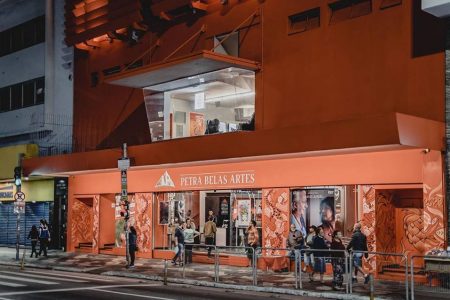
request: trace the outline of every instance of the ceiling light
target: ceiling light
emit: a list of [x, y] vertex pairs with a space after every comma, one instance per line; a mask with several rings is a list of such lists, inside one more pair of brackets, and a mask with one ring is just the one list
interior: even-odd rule
[[232, 94], [230, 95], [220, 96], [208, 98], [205, 99], [205, 103], [208, 103], [222, 101], [226, 100], [235, 99], [239, 97], [254, 96], [255, 94], [255, 92], [251, 91], [253, 92], [247, 92]]

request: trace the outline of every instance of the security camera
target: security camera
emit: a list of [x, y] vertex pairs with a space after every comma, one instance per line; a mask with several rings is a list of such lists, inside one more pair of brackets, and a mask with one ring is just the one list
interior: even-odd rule
[[426, 154], [430, 152], [430, 149], [428, 148], [426, 148], [421, 151], [425, 154]]
[[222, 0], [219, 2], [223, 5], [224, 5], [228, 4], [228, 0]]

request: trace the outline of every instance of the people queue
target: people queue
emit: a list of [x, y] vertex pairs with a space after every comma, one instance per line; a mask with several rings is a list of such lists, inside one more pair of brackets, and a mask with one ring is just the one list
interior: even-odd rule
[[[321, 283], [324, 283], [323, 276], [326, 270], [326, 259], [331, 257], [331, 262], [333, 269], [333, 280], [332, 284], [334, 289], [341, 289], [343, 285], [343, 276], [345, 272], [345, 250], [362, 251], [368, 251], [367, 244], [367, 238], [361, 231], [361, 225], [357, 222], [354, 226], [353, 234], [351, 240], [347, 246], [344, 245], [342, 239], [342, 232], [337, 230], [333, 232], [331, 242], [326, 239], [323, 227], [309, 226], [307, 237], [304, 237], [301, 231], [296, 229], [295, 223], [291, 225], [287, 242], [288, 247], [292, 249], [291, 258], [295, 255], [295, 250], [300, 250], [303, 255], [304, 264], [301, 272], [309, 272], [309, 278], [311, 282], [315, 281], [315, 275], [319, 273]], [[367, 258], [367, 253], [355, 252], [353, 256], [354, 273], [352, 277], [352, 282], [357, 282], [357, 278], [358, 272], [362, 274], [364, 278], [364, 283], [368, 283], [370, 279], [370, 275], [365, 272], [362, 267], [362, 258], [363, 254]]]

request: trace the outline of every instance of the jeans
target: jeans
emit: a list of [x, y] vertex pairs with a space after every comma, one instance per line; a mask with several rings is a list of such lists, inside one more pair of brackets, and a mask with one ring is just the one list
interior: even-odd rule
[[136, 247], [134, 246], [130, 246], [129, 248], [130, 262], [130, 266], [134, 266], [135, 258], [135, 253]]
[[39, 256], [44, 252], [44, 256], [46, 257], [47, 255], [47, 249], [48, 239], [44, 238], [39, 238], [40, 245]]
[[185, 263], [192, 263], [192, 253], [193, 245], [191, 244], [185, 244]]
[[32, 240], [31, 242], [32, 250], [30, 258], [31, 257], [33, 256], [33, 252], [37, 258], [38, 255], [37, 250], [36, 251], [37, 240]]
[[183, 256], [184, 249], [184, 245], [180, 243], [179, 242], [177, 246], [178, 250], [177, 253], [175, 255], [172, 260], [172, 262], [174, 262], [175, 263], [178, 259], [181, 263], [181, 260]]
[[[214, 237], [206, 237], [205, 239], [205, 243], [208, 245], [213, 245], [215, 244], [214, 239]], [[210, 256], [211, 255], [212, 247], [209, 247], [207, 248], [208, 252], [208, 256]]]

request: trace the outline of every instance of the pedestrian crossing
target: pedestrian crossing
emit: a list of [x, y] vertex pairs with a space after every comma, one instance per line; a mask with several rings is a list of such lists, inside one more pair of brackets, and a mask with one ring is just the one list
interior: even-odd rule
[[86, 283], [91, 281], [96, 282], [109, 282], [114, 281], [90, 274], [89, 275], [81, 274], [67, 274], [62, 272], [58, 272], [46, 270], [28, 270], [24, 271], [4, 270], [0, 270], [0, 287], [21, 288], [33, 285], [42, 285], [47, 286], [69, 284]]

